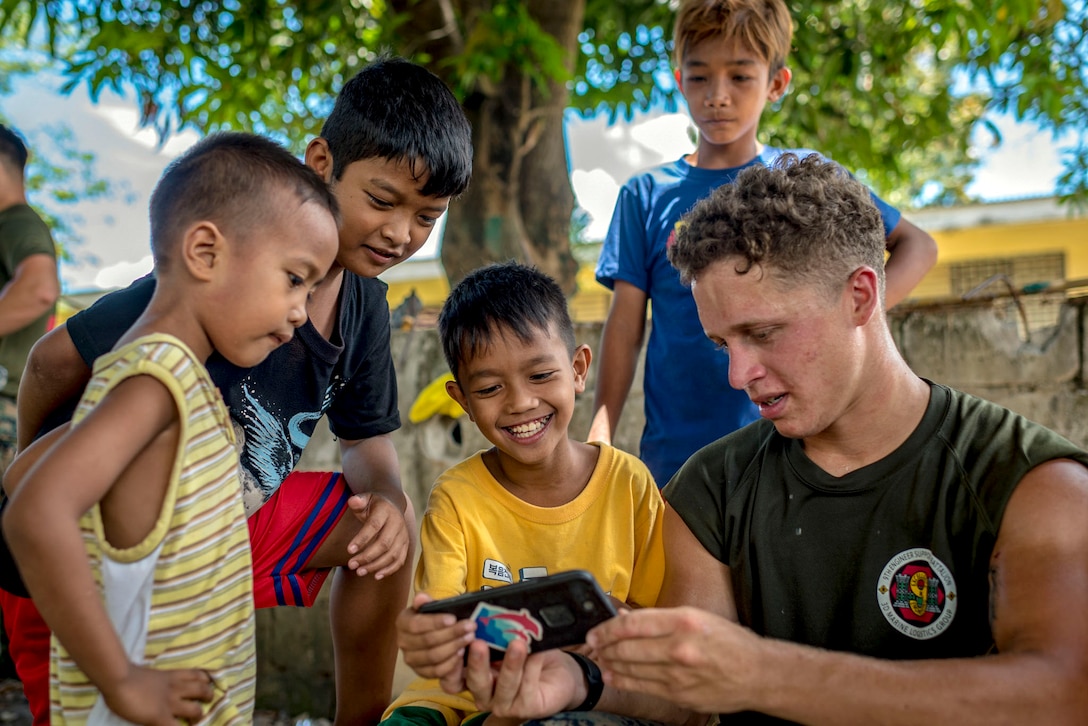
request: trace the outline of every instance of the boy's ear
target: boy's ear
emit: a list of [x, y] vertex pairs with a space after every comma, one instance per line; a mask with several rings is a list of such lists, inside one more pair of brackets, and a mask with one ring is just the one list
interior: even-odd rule
[[589, 369], [592, 356], [591, 350], [588, 345], [583, 344], [576, 348], [572, 361], [574, 377], [575, 391], [579, 394], [584, 392], [588, 376]]
[[214, 274], [214, 270], [225, 250], [225, 239], [215, 223], [210, 221], [202, 221], [194, 224], [186, 230], [181, 241], [181, 258], [186, 268], [193, 277], [202, 281], [210, 280]]
[[681, 69], [678, 68], [674, 70], [674, 75], [678, 88], [682, 94], [683, 93], [682, 74]]
[[321, 137], [317, 137], [310, 141], [306, 149], [304, 157], [305, 164], [318, 173], [327, 184], [332, 182], [334, 165], [332, 153], [328, 146], [328, 141]]
[[768, 92], [768, 98], [772, 103], [777, 101], [787, 92], [792, 75], [791, 72], [787, 67], [783, 66], [771, 77]]
[[467, 404], [467, 398], [464, 394], [459, 384], [456, 380], [450, 380], [445, 383], [445, 387], [447, 394], [459, 404], [469, 417], [470, 421], [474, 422], [474, 418]]

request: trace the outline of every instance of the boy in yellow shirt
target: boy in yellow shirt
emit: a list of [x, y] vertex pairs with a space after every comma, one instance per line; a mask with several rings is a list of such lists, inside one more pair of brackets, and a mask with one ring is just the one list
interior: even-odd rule
[[416, 681], [392, 704], [385, 717], [389, 722], [449, 726], [484, 718], [463, 688], [463, 655], [476, 634], [473, 621], [452, 622], [453, 616], [419, 614], [414, 610], [424, 602], [573, 569], [588, 570], [617, 603], [641, 608], [655, 604], [664, 574], [661, 530], [663, 503], [650, 473], [638, 459], [608, 445], [582, 443], [568, 435], [576, 394], [583, 392], [592, 354], [586, 345], [576, 345], [564, 295], [552, 278], [515, 262], [475, 270], [453, 290], [440, 313], [439, 328], [445, 354], [454, 378], [446, 388], [493, 446], [445, 471], [432, 489], [421, 527], [421, 557], [416, 574], [416, 599], [397, 621], [398, 637], [406, 662], [425, 680]]

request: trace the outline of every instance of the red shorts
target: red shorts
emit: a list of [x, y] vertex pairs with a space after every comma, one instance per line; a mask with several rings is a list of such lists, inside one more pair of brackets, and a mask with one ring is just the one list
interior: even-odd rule
[[306, 565], [347, 510], [347, 502], [352, 493], [339, 473], [319, 472], [293, 472], [267, 502], [248, 518], [253, 561], [254, 596], [256, 608], [280, 606], [312, 606], [331, 569], [307, 569]]
[[[257, 608], [282, 605], [311, 607], [331, 569], [307, 569], [306, 565], [347, 510], [347, 500], [352, 494], [339, 473], [317, 472], [293, 472], [264, 505], [248, 519], [253, 560], [254, 600]], [[0, 591], [0, 607], [9, 637], [9, 650], [24, 689], [36, 726], [49, 726], [49, 675], [50, 631], [31, 600]]]
[[3, 613], [3, 622], [9, 638], [9, 653], [23, 687], [33, 719], [34, 726], [49, 726], [50, 720], [49, 675], [50, 631], [31, 600], [0, 590], [0, 607]]

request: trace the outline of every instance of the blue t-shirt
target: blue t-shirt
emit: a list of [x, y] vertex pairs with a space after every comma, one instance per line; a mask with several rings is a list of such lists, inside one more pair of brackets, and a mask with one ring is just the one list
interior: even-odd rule
[[[666, 249], [679, 219], [718, 186], [733, 182], [742, 169], [757, 163], [769, 165], [785, 152], [805, 156], [818, 152], [807, 150], [786, 150], [765, 146], [761, 154], [744, 166], [727, 169], [702, 169], [680, 160], [654, 168], [631, 179], [622, 187], [596, 269], [596, 279], [611, 290], [618, 279], [643, 290], [652, 302], [653, 321], [647, 347], [643, 385], [646, 422], [640, 445], [640, 458], [647, 464], [659, 486], [664, 486], [691, 454], [713, 441], [758, 419], [758, 412], [745, 393], [732, 388], [728, 382], [728, 356], [705, 337], [690, 289], [680, 283], [679, 274], [667, 260]], [[888, 235], [900, 219], [900, 212], [873, 195]]]

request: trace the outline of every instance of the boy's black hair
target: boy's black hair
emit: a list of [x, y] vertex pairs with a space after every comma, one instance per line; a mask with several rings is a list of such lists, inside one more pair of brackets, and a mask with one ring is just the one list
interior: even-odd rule
[[347, 166], [361, 159], [376, 158], [406, 162], [414, 178], [427, 177], [421, 193], [433, 197], [453, 197], [461, 194], [468, 186], [472, 169], [472, 131], [464, 112], [448, 87], [436, 76], [425, 68], [401, 58], [383, 56], [369, 64], [344, 85], [320, 133], [327, 142], [333, 158], [333, 177], [339, 180]]
[[479, 353], [504, 331], [513, 332], [521, 341], [528, 342], [541, 331], [550, 331], [552, 324], [572, 354], [575, 347], [575, 337], [564, 294], [558, 284], [549, 276], [532, 267], [511, 261], [489, 265], [475, 270], [454, 287], [443, 306], [438, 319], [439, 333], [447, 363], [455, 378], [459, 380], [460, 365], [466, 359]]
[[152, 194], [150, 204], [151, 244], [156, 266], [166, 263], [179, 236], [190, 224], [205, 220], [214, 222], [225, 232], [244, 236], [273, 216], [282, 200], [275, 192], [281, 190], [294, 193], [300, 203], [313, 202], [330, 211], [339, 224], [339, 208], [335, 197], [319, 175], [274, 141], [254, 134], [235, 132], [221, 132], [206, 137], [168, 165]]
[[0, 157], [0, 161], [5, 161], [22, 175], [28, 159], [28, 152], [25, 142], [15, 130], [0, 123]]

